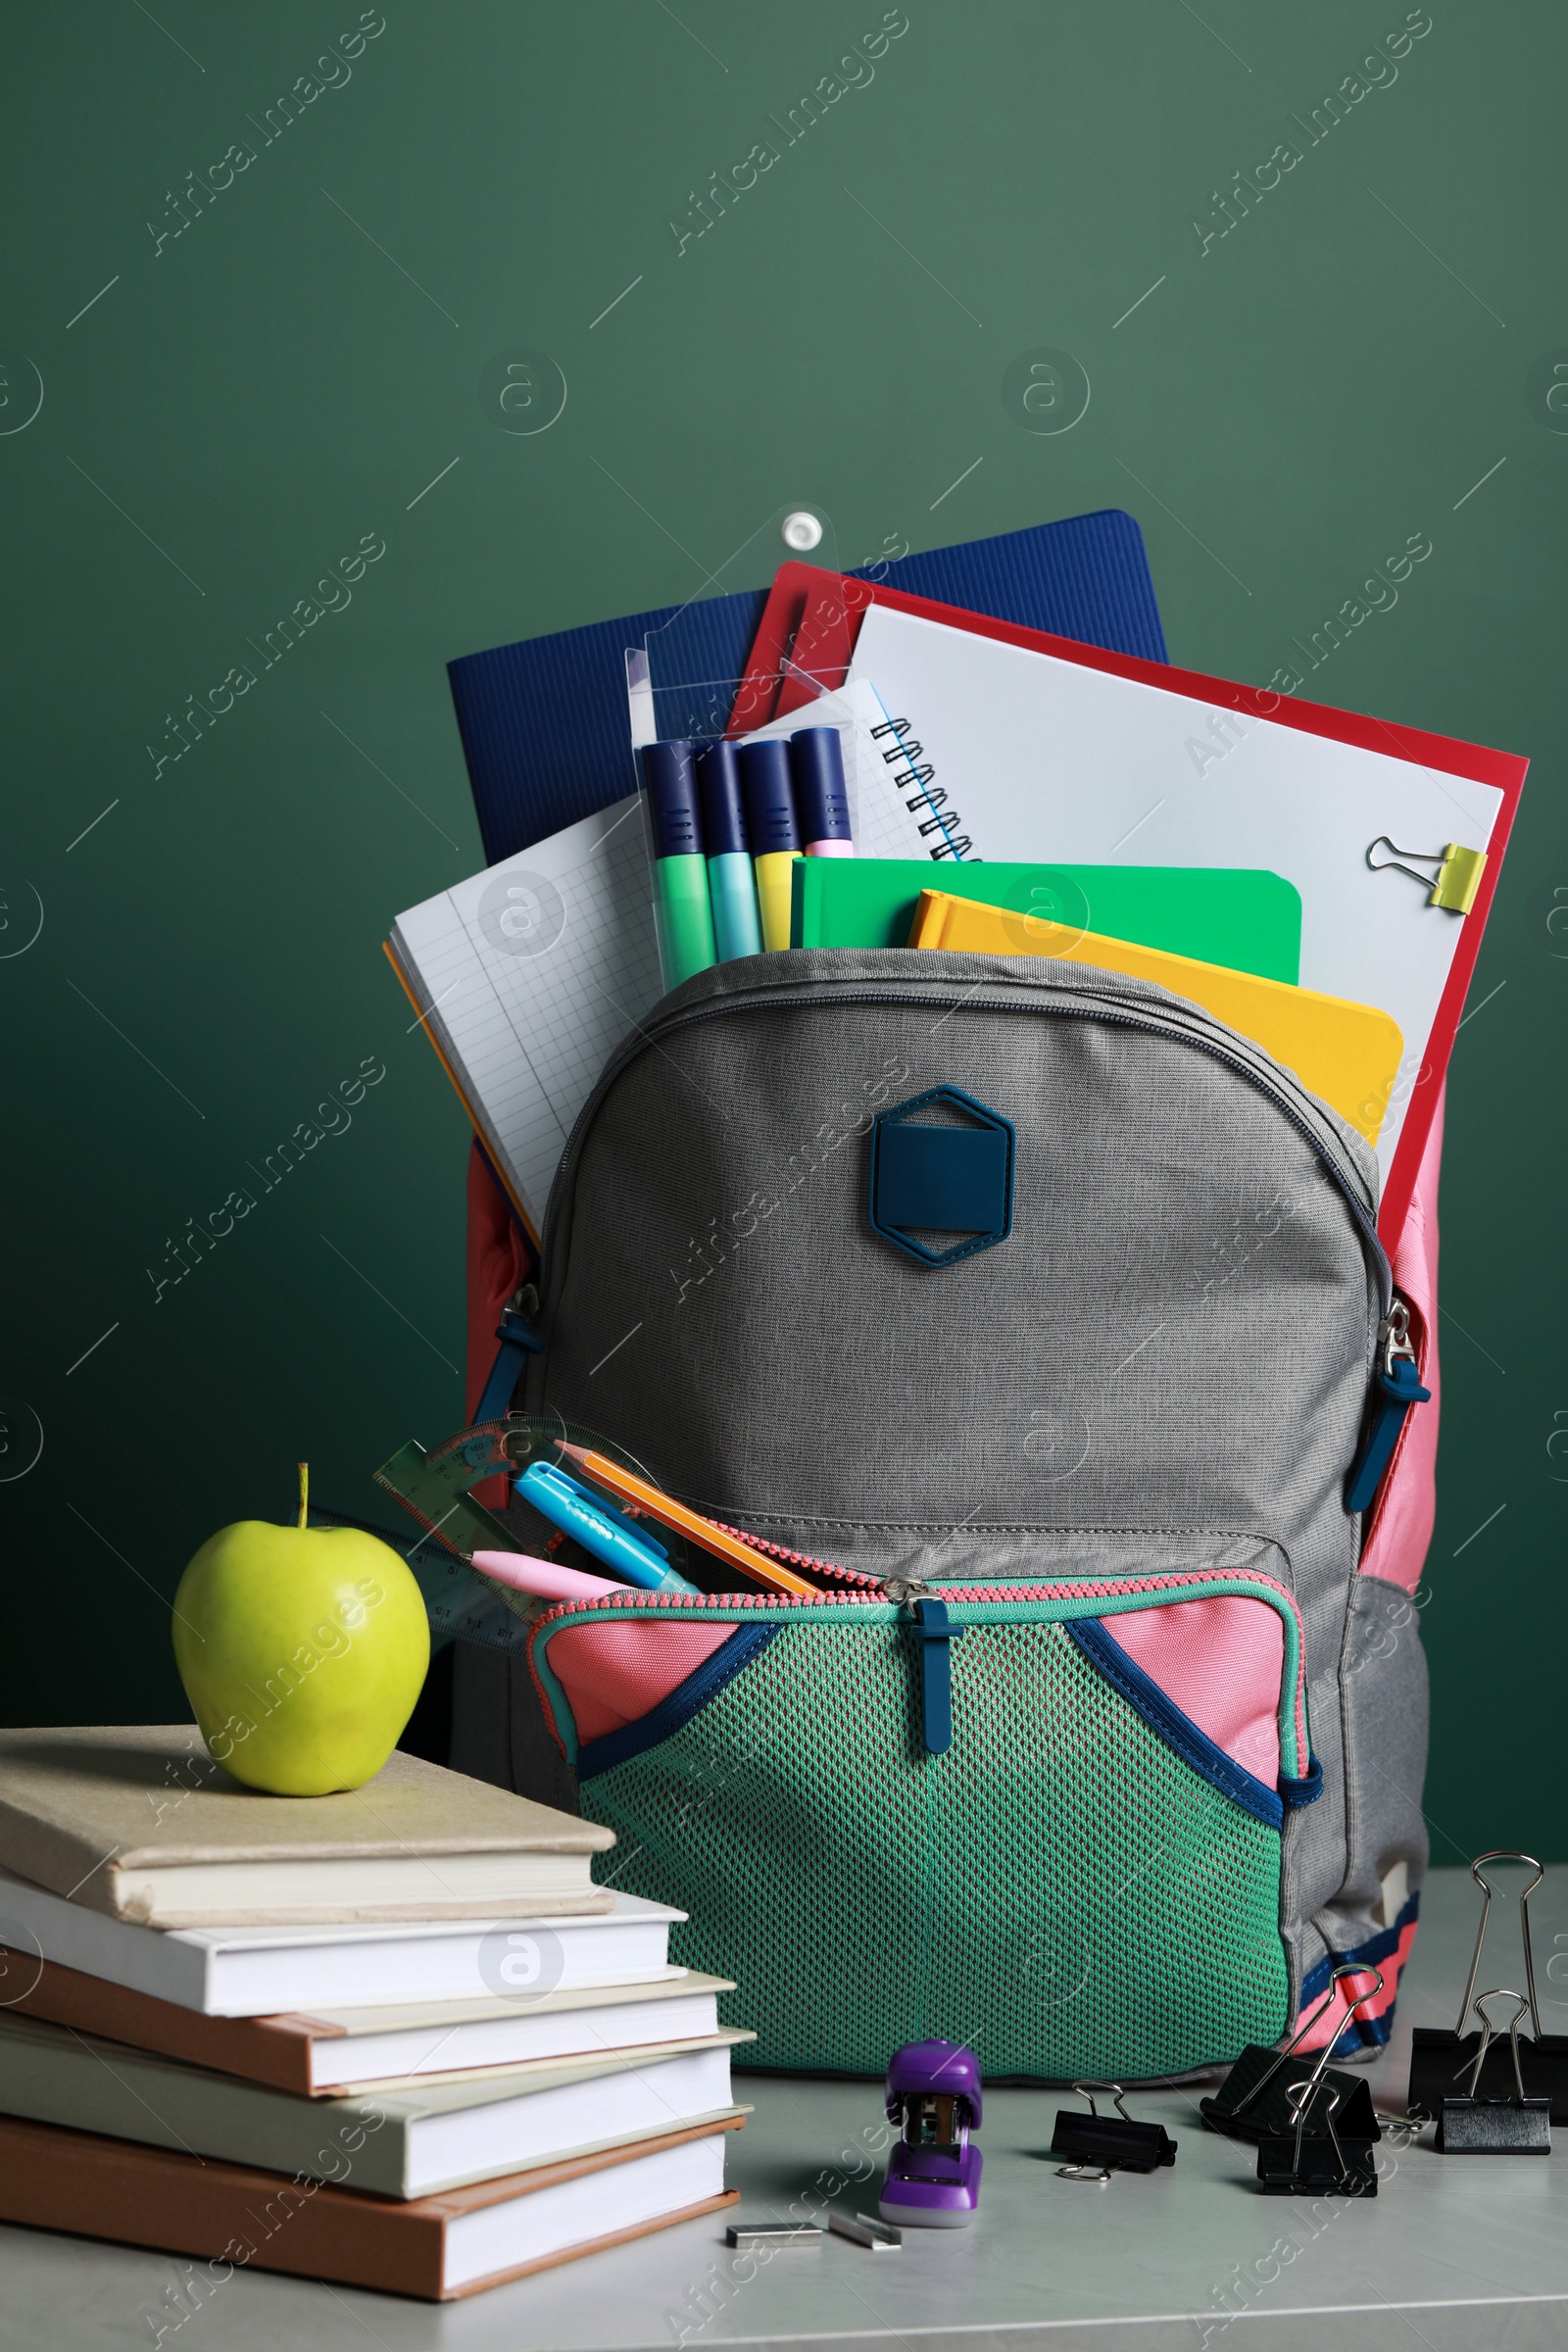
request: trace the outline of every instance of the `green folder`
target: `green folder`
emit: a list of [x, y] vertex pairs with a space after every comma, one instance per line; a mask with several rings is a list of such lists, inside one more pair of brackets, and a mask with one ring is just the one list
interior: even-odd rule
[[1301, 903], [1298, 890], [1282, 876], [1262, 869], [1061, 865], [972, 861], [801, 858], [793, 872], [791, 946], [875, 948], [906, 945], [918, 896], [926, 887], [1098, 933], [1292, 984], [1298, 983]]

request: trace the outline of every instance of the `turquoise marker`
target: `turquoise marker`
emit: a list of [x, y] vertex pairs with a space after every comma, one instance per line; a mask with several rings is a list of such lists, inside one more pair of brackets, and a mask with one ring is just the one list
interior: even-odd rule
[[665, 1547], [614, 1506], [553, 1464], [534, 1463], [514, 1483], [515, 1493], [630, 1585], [642, 1589], [693, 1594], [702, 1591], [672, 1568]]
[[738, 757], [734, 743], [721, 739], [704, 745], [696, 757], [696, 773], [717, 957], [720, 962], [760, 953], [762, 945], [756, 881], [747, 838]]
[[641, 753], [643, 780], [649, 803], [654, 848], [654, 868], [662, 964], [666, 988], [673, 989], [715, 962], [716, 955], [690, 741], [680, 740], [646, 746]]

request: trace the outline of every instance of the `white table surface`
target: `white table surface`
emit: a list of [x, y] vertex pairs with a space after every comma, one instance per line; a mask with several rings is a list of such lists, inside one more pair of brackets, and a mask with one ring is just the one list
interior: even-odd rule
[[[1387, 2174], [1375, 2202], [1265, 2198], [1256, 2189], [1253, 2152], [1200, 2128], [1194, 2091], [1138, 2095], [1131, 2111], [1162, 2120], [1181, 2142], [1175, 2168], [1095, 2188], [1061, 2181], [1045, 2156], [1060, 2092], [1004, 2091], [986, 2097], [981, 2211], [967, 2231], [907, 2233], [901, 2253], [875, 2256], [835, 2239], [757, 2265], [725, 2248], [726, 2222], [777, 2218], [845, 2169], [841, 2152], [881, 2120], [877, 2086], [739, 2077], [737, 2097], [756, 2101], [750, 2126], [731, 2141], [730, 2183], [743, 2193], [740, 2207], [444, 2308], [259, 2273], [235, 2273], [176, 2325], [182, 2265], [175, 2257], [20, 2229], [0, 2229], [0, 2345], [77, 2352], [162, 2345], [174, 2352], [500, 2352], [527, 2346], [584, 2352], [803, 2343], [876, 2352], [1196, 2352], [1204, 2345], [1232, 2352], [1535, 2351], [1568, 2346], [1568, 2132], [1552, 2160], [1441, 2157], [1426, 2144], [1383, 2143]], [[1402, 2107], [1412, 2024], [1452, 2025], [1477, 1910], [1466, 1873], [1433, 1874], [1393, 2046], [1371, 2079], [1381, 2105]], [[1550, 1873], [1534, 1905], [1538, 1977], [1546, 2031], [1567, 2032], [1568, 1868]], [[1487, 1982], [1519, 1982], [1512, 1902], [1495, 1904]], [[833, 2199], [841, 2210], [873, 2209], [880, 2168]]]

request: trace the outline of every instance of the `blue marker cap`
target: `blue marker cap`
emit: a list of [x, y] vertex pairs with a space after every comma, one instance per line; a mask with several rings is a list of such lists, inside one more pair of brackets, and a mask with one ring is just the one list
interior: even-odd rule
[[709, 857], [750, 851], [736, 745], [725, 738], [704, 744], [697, 753], [696, 767], [704, 846]]
[[741, 746], [739, 756], [752, 856], [758, 858], [781, 852], [798, 853], [802, 845], [795, 812], [788, 747], [782, 740], [769, 739]]
[[656, 858], [702, 853], [704, 848], [693, 759], [693, 745], [688, 739], [647, 745], [641, 752], [642, 773], [650, 804]]
[[807, 844], [852, 840], [840, 733], [835, 727], [819, 726], [797, 731], [790, 739], [789, 755], [799, 825]]

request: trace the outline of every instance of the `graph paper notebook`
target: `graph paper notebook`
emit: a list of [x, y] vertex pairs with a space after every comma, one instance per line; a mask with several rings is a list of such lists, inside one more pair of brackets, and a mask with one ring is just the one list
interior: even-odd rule
[[555, 1169], [574, 1121], [612, 1048], [647, 1014], [662, 993], [645, 842], [635, 794], [407, 911], [394, 924], [387, 951], [521, 1217], [537, 1241]]

